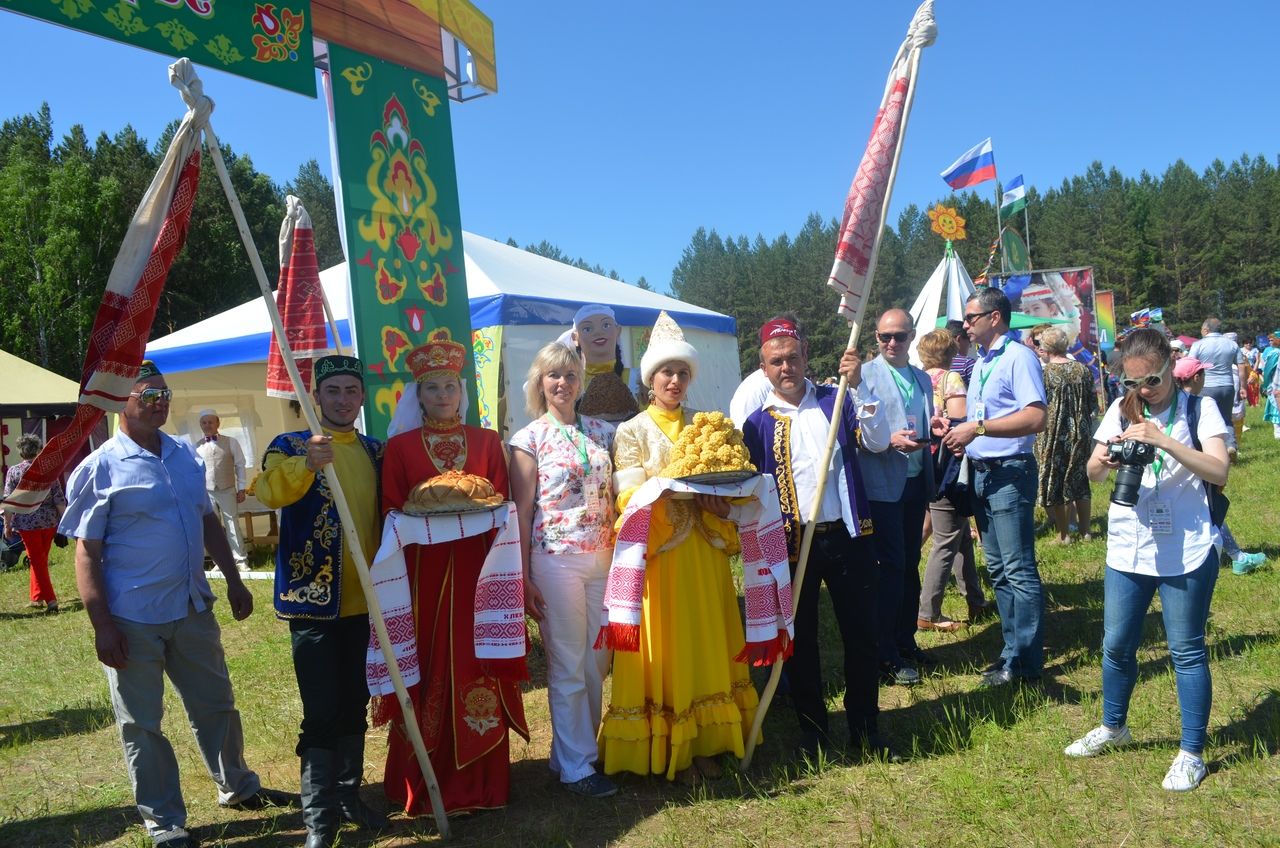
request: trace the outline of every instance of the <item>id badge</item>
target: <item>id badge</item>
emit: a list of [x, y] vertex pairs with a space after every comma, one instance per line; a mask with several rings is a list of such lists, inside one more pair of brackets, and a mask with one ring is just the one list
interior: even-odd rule
[[588, 476], [584, 483], [584, 504], [588, 516], [602, 515], [601, 500], [599, 494], [599, 486], [594, 476]]
[[918, 419], [916, 415], [912, 414], [908, 414], [906, 417], [906, 429], [910, 431], [915, 442], [920, 440], [920, 433], [918, 427]]
[[1173, 522], [1171, 504], [1167, 501], [1154, 501], [1149, 504], [1148, 511], [1148, 525], [1153, 534], [1167, 535], [1173, 533]]
[[974, 405], [974, 416], [975, 420], [981, 422], [985, 420], [985, 403], [981, 400], [977, 400]]

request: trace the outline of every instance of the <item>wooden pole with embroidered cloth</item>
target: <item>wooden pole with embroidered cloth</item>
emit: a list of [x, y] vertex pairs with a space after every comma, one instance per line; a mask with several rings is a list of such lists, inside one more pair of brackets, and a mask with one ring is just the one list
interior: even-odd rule
[[201, 164], [200, 132], [212, 112], [213, 104], [197, 87], [193, 89], [176, 76], [170, 68], [170, 81], [180, 92], [187, 107], [161, 162], [132, 217], [117, 254], [87, 341], [77, 408], [67, 427], [48, 441], [28, 467], [14, 489], [0, 504], [6, 512], [25, 515], [40, 508], [69, 463], [78, 457], [95, 428], [108, 412], [122, 412], [137, 380], [147, 341], [169, 269], [185, 243], [196, 194]]
[[[892, 64], [867, 145], [847, 196], [836, 255], [828, 284], [842, 295], [838, 312], [850, 321], [849, 351], [856, 348], [876, 264], [913, 98], [921, 51], [935, 41], [937, 33], [932, 0], [925, 0], [917, 9]], [[817, 491], [823, 491], [838, 436], [845, 394], [849, 390], [848, 377], [841, 375], [823, 460], [818, 467]], [[761, 698], [741, 768], [749, 768], [765, 715], [780, 681], [782, 661], [776, 662]], [[815, 499], [812, 515], [807, 516], [794, 581], [795, 604], [797, 608], [821, 499]]]
[[[333, 352], [345, 354], [336, 323], [321, 282], [315, 248], [313, 222], [298, 196], [288, 195], [278, 240], [279, 246], [280, 275], [275, 297], [277, 308], [305, 389], [311, 389], [313, 360], [330, 351], [325, 332], [326, 319], [333, 338]], [[266, 392], [268, 396], [306, 403], [306, 397], [297, 397], [274, 334], [270, 341], [267, 362]]]
[[[407, 724], [420, 728], [439, 780], [446, 813], [504, 807], [510, 792], [509, 730], [529, 739], [519, 684], [527, 678], [523, 572], [515, 504], [510, 502], [506, 450], [495, 431], [462, 424], [462, 373], [469, 350], [442, 328], [432, 332], [427, 343], [407, 354], [406, 362], [416, 382], [403, 392], [393, 418], [384, 455], [382, 489], [385, 520], [382, 543], [374, 561], [373, 574], [381, 606], [386, 610], [391, 644], [370, 645], [370, 689], [388, 693], [391, 671], [379, 661], [389, 648], [405, 680], [419, 681], [411, 692], [413, 710], [403, 712]], [[390, 732], [384, 786], [388, 799], [411, 815], [423, 812], [422, 788], [400, 722]], [[395, 715], [374, 705], [375, 725]]]
[[[226, 196], [265, 303], [283, 361], [297, 397], [305, 398], [307, 391], [291, 349], [267, 276], [227, 170], [216, 135], [206, 117], [203, 127], [206, 143], [221, 185]], [[370, 622], [383, 644], [387, 644], [386, 627], [369, 575], [366, 556], [360, 545], [355, 522], [335, 471], [330, 464], [322, 469], [335, 502], [343, 529], [343, 534], [358, 572], [362, 589], [368, 602]], [[169, 67], [170, 82], [181, 91], [188, 102], [205, 101], [202, 84], [189, 60], [184, 58]], [[308, 427], [312, 433], [322, 433], [322, 427], [311, 404], [301, 403], [300, 408]], [[397, 670], [393, 674], [394, 687], [403, 708], [411, 710], [407, 692]], [[428, 787], [436, 784], [423, 747], [420, 764]], [[448, 820], [441, 804], [435, 818], [441, 835], [448, 838]], [[387, 663], [394, 663], [388, 647]]]

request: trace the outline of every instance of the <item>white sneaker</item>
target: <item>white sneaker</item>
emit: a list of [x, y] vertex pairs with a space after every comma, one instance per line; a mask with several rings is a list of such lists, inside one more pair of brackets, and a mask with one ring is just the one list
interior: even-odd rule
[[1170, 791], [1189, 791], [1197, 788], [1207, 775], [1207, 769], [1202, 757], [1180, 750], [1169, 769], [1162, 783], [1163, 788]]
[[1134, 742], [1127, 726], [1114, 731], [1100, 725], [1064, 749], [1066, 755], [1072, 757], [1093, 757], [1108, 748], [1124, 746]]

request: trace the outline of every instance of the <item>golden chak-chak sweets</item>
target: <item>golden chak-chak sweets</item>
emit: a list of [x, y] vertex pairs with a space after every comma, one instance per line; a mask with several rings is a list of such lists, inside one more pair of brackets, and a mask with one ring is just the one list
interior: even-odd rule
[[695, 414], [691, 423], [682, 430], [673, 448], [669, 464], [663, 469], [662, 477], [679, 478], [703, 474], [736, 471], [757, 471], [751, 462], [740, 432], [733, 427], [733, 422], [720, 412], [701, 412]]

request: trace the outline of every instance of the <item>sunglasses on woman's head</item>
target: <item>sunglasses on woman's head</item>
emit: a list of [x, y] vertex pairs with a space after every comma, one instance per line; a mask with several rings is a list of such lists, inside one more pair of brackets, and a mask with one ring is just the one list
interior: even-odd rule
[[166, 388], [162, 389], [158, 388], [148, 388], [138, 392], [130, 393], [130, 396], [138, 398], [143, 405], [153, 406], [162, 401], [169, 402], [172, 398], [172, 390]]
[[1164, 381], [1169, 369], [1169, 365], [1167, 363], [1159, 372], [1135, 379], [1131, 379], [1127, 377], [1121, 379], [1120, 381], [1123, 387], [1128, 390], [1134, 390], [1142, 388], [1153, 388], [1161, 385]]
[[887, 344], [891, 342], [904, 343], [910, 338], [910, 332], [893, 332], [891, 333], [877, 333], [877, 337], [880, 343]]

